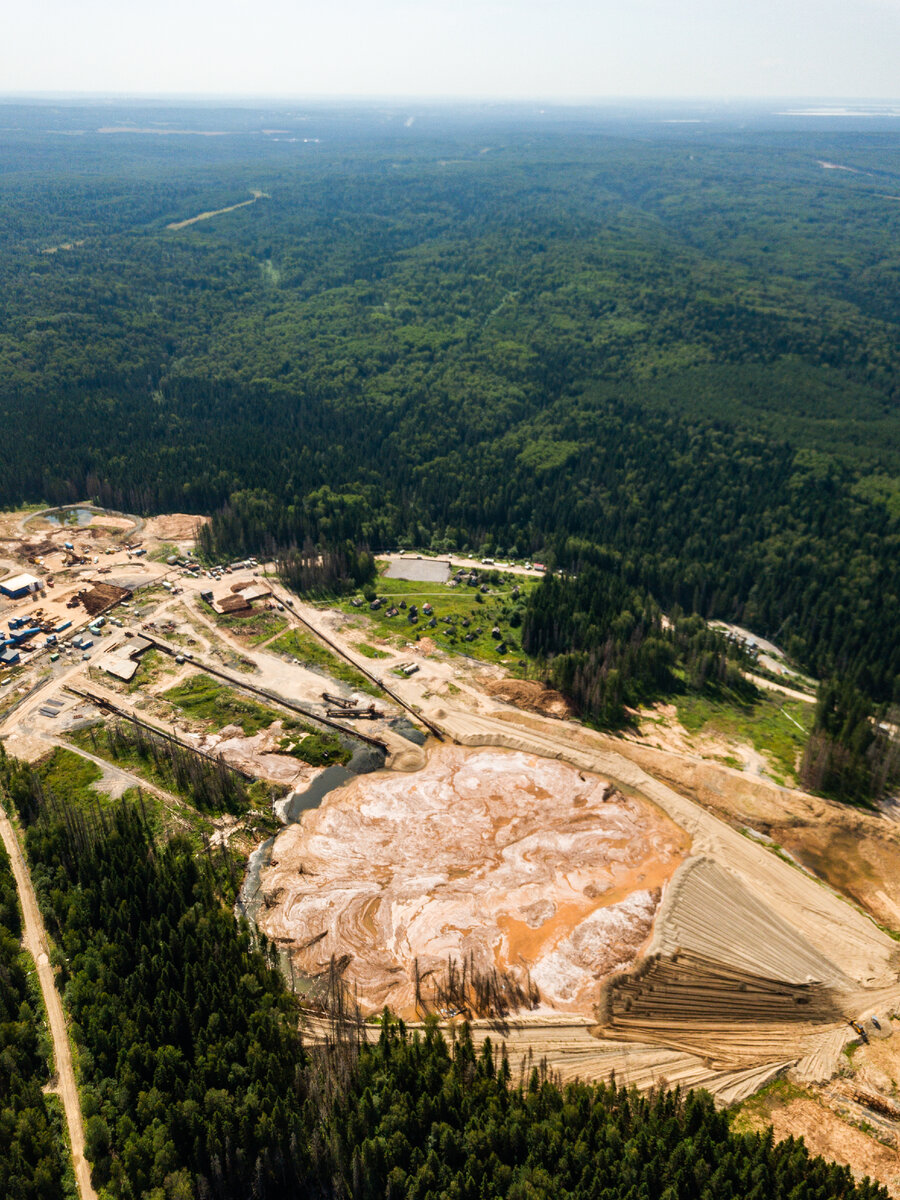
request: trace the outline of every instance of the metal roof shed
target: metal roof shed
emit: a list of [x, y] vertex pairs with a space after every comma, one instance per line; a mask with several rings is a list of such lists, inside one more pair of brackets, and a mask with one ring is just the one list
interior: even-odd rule
[[41, 585], [37, 578], [27, 573], [23, 573], [0, 581], [0, 593], [11, 598], [19, 598], [30, 594], [38, 590]]

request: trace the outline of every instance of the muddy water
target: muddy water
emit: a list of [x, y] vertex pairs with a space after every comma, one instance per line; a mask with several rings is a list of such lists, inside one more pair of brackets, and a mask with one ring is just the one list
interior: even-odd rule
[[407, 740], [419, 746], [423, 746], [427, 739], [426, 735], [420, 730], [406, 717], [403, 716], [392, 719], [389, 723], [391, 729]]
[[273, 835], [257, 847], [249, 856], [245, 877], [235, 904], [235, 915], [239, 917], [244, 916], [255, 929], [260, 902], [260, 874], [271, 862], [271, 852], [277, 835]]
[[[275, 814], [284, 826], [300, 822], [304, 812], [316, 809], [330, 792], [342, 787], [357, 776], [381, 769], [386, 758], [382, 752], [363, 743], [355, 743], [353, 756], [346, 768], [337, 764], [327, 768], [314, 778], [305, 790], [293, 793], [275, 805]], [[235, 905], [235, 915], [246, 917], [254, 927], [261, 902], [260, 881], [262, 872], [269, 867], [273, 848], [277, 835], [273, 835], [257, 847], [249, 856], [244, 880]]]
[[276, 814], [285, 826], [299, 821], [303, 813], [318, 807], [322, 800], [330, 791], [342, 786], [354, 777], [354, 773], [340, 765], [334, 765], [321, 772], [304, 791], [293, 793], [283, 801], [276, 802]]

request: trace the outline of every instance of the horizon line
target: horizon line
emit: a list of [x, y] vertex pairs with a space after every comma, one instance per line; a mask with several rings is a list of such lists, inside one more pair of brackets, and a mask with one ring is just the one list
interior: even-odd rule
[[900, 97], [777, 93], [762, 95], [689, 94], [533, 94], [371, 93], [323, 92], [309, 93], [265, 92], [171, 91], [61, 90], [37, 89], [0, 91], [0, 102], [16, 100], [174, 101], [201, 101], [323, 103], [538, 104], [566, 107], [611, 104], [691, 103], [724, 105], [790, 103], [892, 107], [900, 106]]

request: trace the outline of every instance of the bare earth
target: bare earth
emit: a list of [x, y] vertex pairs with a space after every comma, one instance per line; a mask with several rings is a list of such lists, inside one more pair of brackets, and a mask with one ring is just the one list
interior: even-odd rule
[[207, 523], [210, 518], [189, 514], [174, 513], [151, 518], [146, 521], [144, 528], [147, 536], [162, 541], [170, 541], [177, 542], [188, 541], [192, 543], [197, 529], [201, 525]]
[[781, 1140], [791, 1137], [802, 1137], [811, 1155], [820, 1155], [850, 1167], [858, 1177], [868, 1176], [889, 1187], [895, 1196], [900, 1192], [900, 1157], [896, 1150], [880, 1143], [861, 1130], [853, 1127], [829, 1109], [811, 1099], [798, 1099], [770, 1114], [776, 1140]]
[[262, 913], [261, 924], [270, 937], [290, 940], [299, 973], [313, 977], [326, 969], [331, 955], [352, 954], [346, 980], [358, 989], [363, 1011], [376, 1012], [385, 1006], [415, 1017], [414, 960], [422, 973], [443, 970], [449, 955], [459, 962], [469, 955], [480, 972], [496, 969], [529, 976], [539, 989], [542, 1008], [592, 1014], [599, 979], [634, 960], [648, 938], [661, 893], [688, 848], [689, 839], [651, 804], [619, 795], [601, 777], [584, 775], [566, 764], [519, 753], [441, 746], [432, 752], [425, 770], [404, 778], [385, 772], [359, 777], [279, 836], [262, 886], [275, 905]]

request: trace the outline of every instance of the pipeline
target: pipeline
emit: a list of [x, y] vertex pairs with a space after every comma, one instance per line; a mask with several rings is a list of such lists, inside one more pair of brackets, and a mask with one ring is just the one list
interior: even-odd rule
[[[359, 732], [325, 716], [287, 700], [278, 694], [253, 685], [194, 657], [189, 661], [200, 669], [225, 681], [231, 686], [251, 693], [345, 734], [367, 743], [388, 754], [389, 747], [381, 740]], [[172, 657], [176, 657], [184, 653], [179, 649], [173, 648], [146, 633], [141, 635], [156, 648]]]

